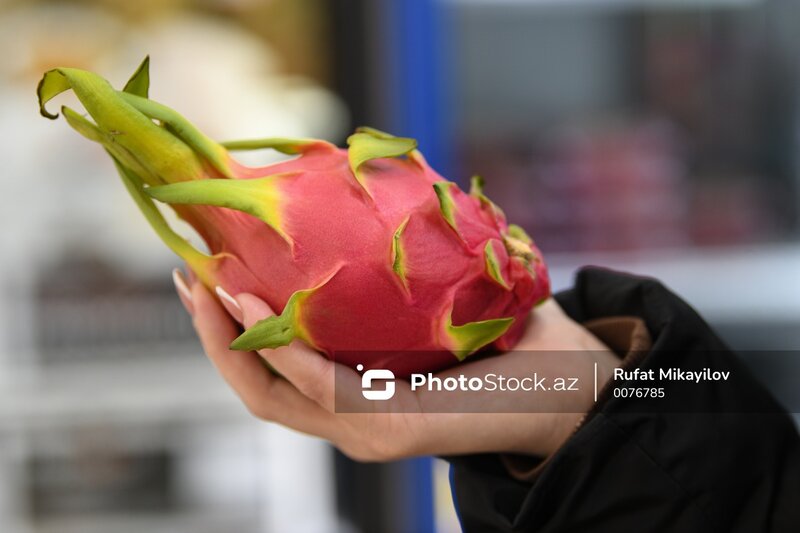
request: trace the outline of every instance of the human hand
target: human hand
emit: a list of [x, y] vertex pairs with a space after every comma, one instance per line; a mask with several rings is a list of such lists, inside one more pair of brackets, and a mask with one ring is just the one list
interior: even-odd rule
[[[546, 456], [552, 454], [570, 435], [592, 403], [592, 387], [585, 386], [564, 405], [565, 394], [554, 391], [542, 391], [535, 394], [507, 394], [492, 392], [440, 395], [423, 389], [413, 390], [407, 382], [397, 379], [395, 394], [389, 401], [367, 402], [371, 411], [351, 412], [335, 408], [337, 402], [360, 402], [361, 378], [355, 371], [333, 362], [298, 341], [279, 349], [254, 352], [233, 352], [227, 347], [241, 333], [236, 321], [248, 327], [274, 313], [265, 302], [250, 294], [241, 294], [233, 298], [218, 287], [216, 298], [198, 282], [187, 283], [177, 272], [176, 286], [193, 322], [208, 357], [253, 415], [332, 442], [345, 454], [357, 460], [384, 461], [419, 455], [449, 455], [491, 452], [505, 452]], [[525, 335], [513, 352], [465, 363], [436, 374], [443, 379], [449, 376], [484, 376], [489, 373], [516, 376], [527, 375], [534, 363], [538, 375], [547, 377], [578, 376], [582, 384], [592, 382], [593, 362], [598, 365], [598, 388], [606, 382], [619, 362], [615, 355], [593, 335], [566, 316], [551, 298], [532, 313]], [[265, 361], [281, 375], [276, 375], [264, 365]], [[520, 406], [520, 397], [532, 404]], [[571, 352], [571, 357], [560, 357], [567, 350]]]

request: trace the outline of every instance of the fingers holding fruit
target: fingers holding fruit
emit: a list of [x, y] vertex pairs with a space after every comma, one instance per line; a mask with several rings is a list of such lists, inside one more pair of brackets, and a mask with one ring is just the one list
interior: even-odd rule
[[330, 413], [301, 393], [287, 381], [271, 373], [257, 353], [233, 351], [228, 346], [239, 334], [238, 327], [215, 297], [199, 282], [191, 286], [191, 301], [193, 309], [193, 322], [204, 349], [210, 360], [253, 415], [262, 419], [276, 422], [296, 430], [331, 440], [335, 440], [337, 431], [335, 420]]

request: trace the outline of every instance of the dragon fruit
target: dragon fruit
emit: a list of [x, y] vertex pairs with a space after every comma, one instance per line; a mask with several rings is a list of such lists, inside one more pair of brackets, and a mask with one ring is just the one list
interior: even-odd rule
[[[233, 342], [231, 349], [246, 350], [280, 347], [298, 339], [345, 365], [388, 368], [400, 376], [443, 369], [486, 347], [507, 351], [519, 340], [532, 307], [550, 296], [548, 273], [538, 248], [520, 227], [508, 224], [502, 211], [482, 193], [482, 179], [473, 177], [469, 194], [442, 178], [427, 164], [413, 139], [397, 137], [369, 128], [361, 128], [348, 139], [348, 150], [321, 140], [275, 138], [217, 144], [173, 110], [148, 98], [148, 57], [120, 92], [97, 74], [73, 68], [58, 68], [45, 73], [38, 87], [41, 114], [50, 119], [58, 118], [44, 107], [54, 96], [72, 89], [93, 121], [67, 107], [60, 108], [66, 121], [83, 136], [102, 145], [113, 160], [125, 186], [159, 236], [210, 289], [219, 286], [232, 295], [248, 292], [263, 298], [278, 314], [256, 323]], [[247, 167], [232, 159], [230, 151], [269, 148], [298, 157], [260, 168]], [[210, 253], [200, 251], [169, 227], [154, 200], [170, 205], [204, 240]]]

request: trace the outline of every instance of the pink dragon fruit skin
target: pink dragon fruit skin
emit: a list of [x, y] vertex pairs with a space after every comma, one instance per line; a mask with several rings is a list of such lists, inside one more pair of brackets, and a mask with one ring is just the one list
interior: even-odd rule
[[[508, 225], [501, 210], [483, 195], [481, 178], [473, 178], [469, 194], [435, 173], [416, 149], [416, 142], [363, 127], [348, 139], [348, 150], [320, 140], [269, 139], [218, 144], [207, 138], [177, 113], [147, 98], [149, 79], [147, 58], [122, 91], [115, 91], [103, 78], [83, 70], [60, 68], [45, 73], [38, 90], [42, 115], [56, 119], [43, 107], [53, 96], [70, 89], [78, 96], [94, 123], [68, 108], [61, 109], [69, 124], [86, 137], [102, 144], [114, 161], [127, 188], [159, 236], [184, 259], [206, 286], [220, 286], [233, 295], [249, 291], [265, 300], [279, 314], [259, 322], [234, 341], [231, 349], [246, 350], [278, 347], [299, 339], [344, 364], [390, 369], [400, 376], [443, 369], [488, 346], [507, 351], [519, 340], [532, 307], [551, 294], [547, 271], [538, 249], [520, 227]], [[203, 254], [170, 229], [152, 199], [168, 204], [198, 231], [211, 253]], [[227, 151], [267, 147], [299, 157], [262, 168], [248, 168], [234, 161]]]

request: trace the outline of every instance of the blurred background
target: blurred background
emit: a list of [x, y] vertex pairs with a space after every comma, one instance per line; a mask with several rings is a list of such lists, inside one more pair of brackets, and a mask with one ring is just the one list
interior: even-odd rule
[[[355, 125], [366, 124], [418, 139], [429, 161], [445, 176], [464, 185], [473, 173], [485, 176], [487, 194], [532, 234], [550, 262], [555, 289], [566, 288], [580, 265], [598, 264], [658, 277], [697, 307], [731, 345], [742, 350], [798, 350], [800, 343], [800, 13], [794, 0], [144, 0], [0, 1], [0, 185], [0, 531], [6, 532], [288, 532], [458, 531], [443, 461], [422, 459], [386, 465], [356, 465], [322, 443], [250, 418], [204, 357], [172, 287], [169, 270], [178, 264], [136, 211], [103, 151], [67, 128], [39, 117], [34, 89], [43, 72], [58, 65], [94, 69], [120, 87], [147, 53], [151, 55], [152, 98], [174, 107], [216, 139], [315, 135], [341, 144]], [[790, 358], [760, 360], [750, 354], [747, 361], [784, 403], [797, 405], [799, 365]]]

